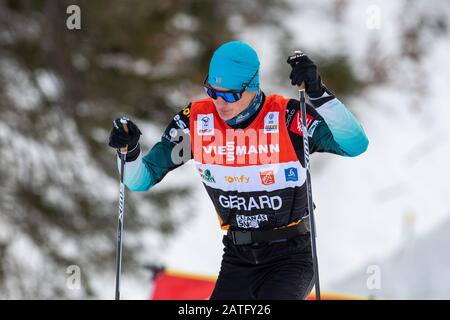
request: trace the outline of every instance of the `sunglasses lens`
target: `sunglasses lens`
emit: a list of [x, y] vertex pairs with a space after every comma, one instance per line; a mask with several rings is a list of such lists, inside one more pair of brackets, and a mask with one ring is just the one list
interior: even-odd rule
[[211, 88], [205, 86], [204, 89], [208, 96], [212, 98], [213, 99], [217, 99], [217, 96], [215, 91]]
[[241, 99], [241, 95], [240, 93], [232, 92], [225, 92], [217, 91], [210, 87], [204, 86], [204, 89], [208, 96], [215, 100], [219, 97], [220, 97], [225, 101], [228, 103], [233, 103]]
[[221, 97], [228, 103], [233, 103], [239, 100], [240, 98], [240, 94], [236, 93], [224, 92], [216, 92], [216, 95]]

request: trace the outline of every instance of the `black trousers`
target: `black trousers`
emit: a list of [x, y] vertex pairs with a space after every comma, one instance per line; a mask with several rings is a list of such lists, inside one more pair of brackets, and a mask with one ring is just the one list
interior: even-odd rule
[[215, 288], [211, 296], [211, 300], [298, 300], [305, 299], [311, 291], [314, 284], [314, 273], [311, 252], [310, 234], [305, 234], [294, 238], [268, 244], [262, 244], [238, 246], [233, 244], [227, 236], [223, 237], [224, 251], [221, 268]]

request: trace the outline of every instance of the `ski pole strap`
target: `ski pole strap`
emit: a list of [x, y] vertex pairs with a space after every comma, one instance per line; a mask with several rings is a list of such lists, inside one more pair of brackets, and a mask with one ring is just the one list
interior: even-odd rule
[[309, 229], [305, 223], [301, 222], [293, 226], [270, 230], [254, 230], [250, 231], [230, 230], [227, 233], [227, 237], [229, 237], [235, 245], [246, 245], [256, 243], [265, 243], [278, 240], [290, 239], [299, 235], [305, 234], [309, 233]]

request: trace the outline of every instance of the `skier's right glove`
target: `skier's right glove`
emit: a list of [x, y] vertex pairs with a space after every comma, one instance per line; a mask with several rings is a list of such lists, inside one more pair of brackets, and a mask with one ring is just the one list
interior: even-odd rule
[[291, 84], [297, 86], [304, 82], [305, 84], [305, 89], [308, 96], [314, 98], [321, 97], [324, 92], [324, 88], [322, 84], [321, 78], [317, 70], [317, 65], [307, 56], [300, 52], [295, 54], [288, 57], [287, 62], [293, 68], [290, 74]]
[[120, 153], [120, 149], [128, 146], [128, 150], [126, 158], [127, 162], [133, 161], [139, 156], [140, 152], [139, 137], [140, 139], [141, 132], [135, 123], [128, 119], [127, 120], [128, 134], [125, 130], [121, 122], [121, 118], [117, 118], [113, 123], [112, 129], [110, 133], [108, 145], [113, 148], [117, 149], [118, 154]]

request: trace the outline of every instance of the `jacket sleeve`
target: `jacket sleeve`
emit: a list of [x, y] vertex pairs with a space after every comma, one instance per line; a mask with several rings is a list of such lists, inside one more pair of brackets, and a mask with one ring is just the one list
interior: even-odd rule
[[[191, 159], [189, 123], [190, 104], [176, 115], [167, 127], [160, 141], [154, 145], [144, 157], [140, 149], [137, 158], [128, 160], [125, 165], [124, 182], [129, 189], [136, 192], [146, 191], [161, 181], [165, 176], [168, 173]], [[120, 173], [120, 158], [117, 156], [117, 162]]]
[[[361, 125], [351, 112], [336, 98], [327, 90], [322, 97], [315, 99], [310, 99], [313, 106], [307, 104], [307, 122], [309, 137], [310, 149], [311, 153], [318, 152], [326, 152], [344, 156], [354, 157], [362, 153], [367, 149], [368, 143], [367, 137]], [[289, 129], [292, 141], [296, 149], [301, 145], [301, 150], [303, 150], [303, 140], [300, 121], [301, 114], [298, 110], [291, 121]], [[288, 105], [288, 110], [294, 108], [300, 109], [298, 100], [291, 100]], [[297, 131], [294, 127], [298, 127]]]

